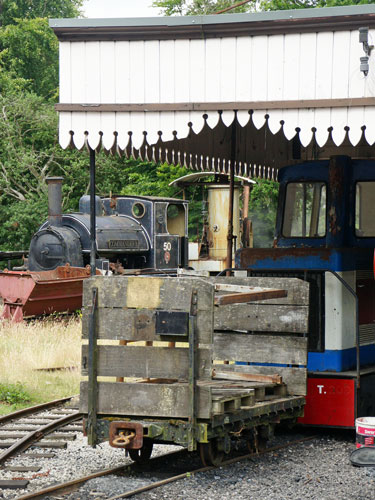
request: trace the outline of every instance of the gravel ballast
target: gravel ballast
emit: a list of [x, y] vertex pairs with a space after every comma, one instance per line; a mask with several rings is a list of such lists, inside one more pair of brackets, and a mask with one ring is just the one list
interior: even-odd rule
[[343, 435], [336, 434], [332, 435], [324, 434], [312, 441], [307, 441], [282, 450], [268, 453], [244, 461], [203, 473], [137, 496], [137, 500], [184, 500], [188, 499], [201, 500], [243, 500], [371, 500], [375, 500], [375, 468], [360, 468], [352, 466], [349, 460], [350, 453], [355, 449], [354, 432], [348, 432]]
[[[217, 498], [235, 500], [249, 499], [262, 500], [375, 500], [375, 468], [360, 468], [352, 466], [349, 460], [350, 453], [355, 449], [355, 432], [336, 433], [322, 432], [316, 438], [279, 450], [252, 457], [244, 461], [203, 473], [199, 473], [190, 477], [141, 494], [135, 497], [140, 500], [213, 500]], [[46, 477], [38, 478], [38, 488], [79, 477], [102, 468], [118, 466], [130, 461], [122, 451], [111, 448], [106, 444], [102, 445], [95, 450], [87, 446], [86, 438], [80, 437], [75, 441], [68, 443], [68, 449], [58, 453], [56, 458], [43, 460], [40, 473], [47, 473]], [[133, 483], [129, 484], [129, 478], [114, 476], [99, 478], [91, 481], [78, 491], [65, 497], [69, 499], [108, 499], [125, 491], [148, 483], [153, 477], [135, 478]], [[277, 437], [272, 445], [303, 436], [287, 433]], [[3, 490], [4, 498], [18, 498], [27, 491], [17, 491]], [[154, 455], [179, 449], [175, 447], [156, 446]], [[14, 473], [1, 472], [1, 476], [15, 477]], [[192, 469], [197, 466], [196, 458], [192, 464]], [[55, 498], [63, 495], [56, 494], [48, 498]], [[23, 458], [22, 462], [28, 463], [28, 458]], [[20, 463], [20, 457], [13, 462]]]

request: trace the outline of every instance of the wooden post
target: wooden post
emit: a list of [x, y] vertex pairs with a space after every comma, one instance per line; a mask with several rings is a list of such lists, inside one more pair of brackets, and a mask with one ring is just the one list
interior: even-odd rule
[[197, 305], [197, 289], [192, 289], [191, 306], [189, 317], [189, 374], [188, 378], [189, 390], [189, 414], [188, 423], [189, 421], [188, 430], [188, 451], [195, 451], [197, 446], [196, 435], [196, 415], [197, 411], [196, 404], [196, 362], [197, 348], [196, 327]]
[[87, 428], [88, 444], [96, 448], [97, 440], [97, 413], [98, 399], [97, 401], [98, 394], [97, 371], [97, 339], [96, 322], [97, 300], [98, 289], [95, 286], [92, 290], [92, 308], [89, 320], [89, 334], [88, 357], [88, 411]]

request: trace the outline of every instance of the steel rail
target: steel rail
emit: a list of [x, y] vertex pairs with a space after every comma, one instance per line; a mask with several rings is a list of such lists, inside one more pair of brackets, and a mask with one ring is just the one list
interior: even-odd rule
[[[186, 478], [198, 473], [212, 470], [218, 468], [214, 466], [208, 466], [184, 473], [138, 488], [110, 498], [107, 500], [117, 500], [130, 497], [156, 488], [178, 480]], [[219, 466], [222, 467], [261, 455], [274, 451], [287, 448], [292, 445], [301, 443], [305, 441], [312, 440], [318, 436], [314, 435], [290, 442], [263, 450], [255, 453], [248, 454], [221, 462]]]
[[76, 396], [66, 397], [61, 399], [55, 400], [49, 402], [26, 408], [22, 409], [6, 415], [0, 416], [0, 425], [13, 420], [17, 419], [45, 410], [56, 407], [65, 403], [69, 401]]
[[18, 454], [26, 450], [36, 442], [40, 440], [45, 436], [59, 428], [67, 424], [82, 418], [82, 414], [77, 411], [77, 412], [62, 417], [36, 429], [30, 432], [23, 437], [17, 441], [11, 446], [4, 451], [0, 456], [0, 465], [13, 456]]
[[[63, 490], [71, 489], [92, 479], [109, 475], [115, 474], [123, 471], [127, 469], [134, 464], [128, 463], [121, 466], [116, 467], [100, 471], [63, 483], [44, 488], [44, 489], [27, 494], [18, 498], [17, 500], [25, 500], [42, 498], [46, 495], [50, 493], [54, 493], [59, 491], [63, 494]], [[169, 457], [175, 455], [180, 454], [186, 450], [184, 449], [167, 454], [158, 456], [150, 460], [151, 462], [162, 459], [164, 457]]]
[[[26, 500], [42, 498], [46, 495], [52, 493], [59, 491], [63, 495], [65, 490], [71, 491], [71, 489], [83, 484], [92, 479], [121, 472], [131, 467], [131, 464], [125, 464], [125, 465], [105, 470], [63, 483], [49, 487], [18, 497], [18, 500]], [[171, 477], [163, 480], [154, 482], [148, 485], [132, 490], [128, 491], [116, 496], [111, 497], [107, 500], [117, 500], [130, 497], [162, 486], [175, 481], [186, 478], [201, 472], [206, 472], [217, 468], [213, 466], [207, 466], [180, 474]], [[252, 458], [271, 452], [286, 448], [290, 446], [305, 442], [316, 438], [317, 434], [276, 446], [254, 453], [247, 454], [224, 461], [219, 465], [221, 467]], [[185, 452], [185, 449], [156, 457], [150, 461], [158, 460]]]

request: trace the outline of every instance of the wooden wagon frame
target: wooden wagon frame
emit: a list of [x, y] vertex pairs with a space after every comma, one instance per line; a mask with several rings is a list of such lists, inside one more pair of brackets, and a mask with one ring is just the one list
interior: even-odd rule
[[[91, 445], [109, 439], [112, 445], [132, 450], [144, 450], [149, 442], [180, 444], [192, 451], [199, 447], [204, 456], [209, 446], [207, 462], [215, 461], [211, 447], [214, 442], [216, 452], [229, 452], [232, 435], [244, 437], [256, 448], [259, 436], [269, 437], [275, 424], [283, 420], [295, 421], [303, 412], [306, 390], [308, 307], [309, 284], [299, 279], [272, 279], [273, 290], [266, 286], [271, 282], [266, 278], [230, 278], [160, 277], [95, 277], [85, 281], [83, 335], [86, 340], [93, 330], [96, 338], [90, 338], [90, 345], [83, 345], [82, 356], [83, 374], [90, 378], [81, 385], [81, 411], [88, 415], [87, 430]], [[132, 434], [130, 439], [123, 437]]]

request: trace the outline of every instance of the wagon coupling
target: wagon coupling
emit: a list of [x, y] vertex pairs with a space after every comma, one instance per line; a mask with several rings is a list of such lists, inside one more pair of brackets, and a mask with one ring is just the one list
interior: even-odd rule
[[133, 422], [125, 421], [115, 421], [111, 423], [109, 429], [109, 442], [112, 447], [131, 449], [137, 450], [143, 447], [143, 428], [142, 424]]
[[129, 445], [131, 441], [135, 438], [135, 432], [124, 431], [120, 431], [120, 432], [117, 438], [115, 438], [112, 442], [112, 446], [120, 446], [125, 447]]

